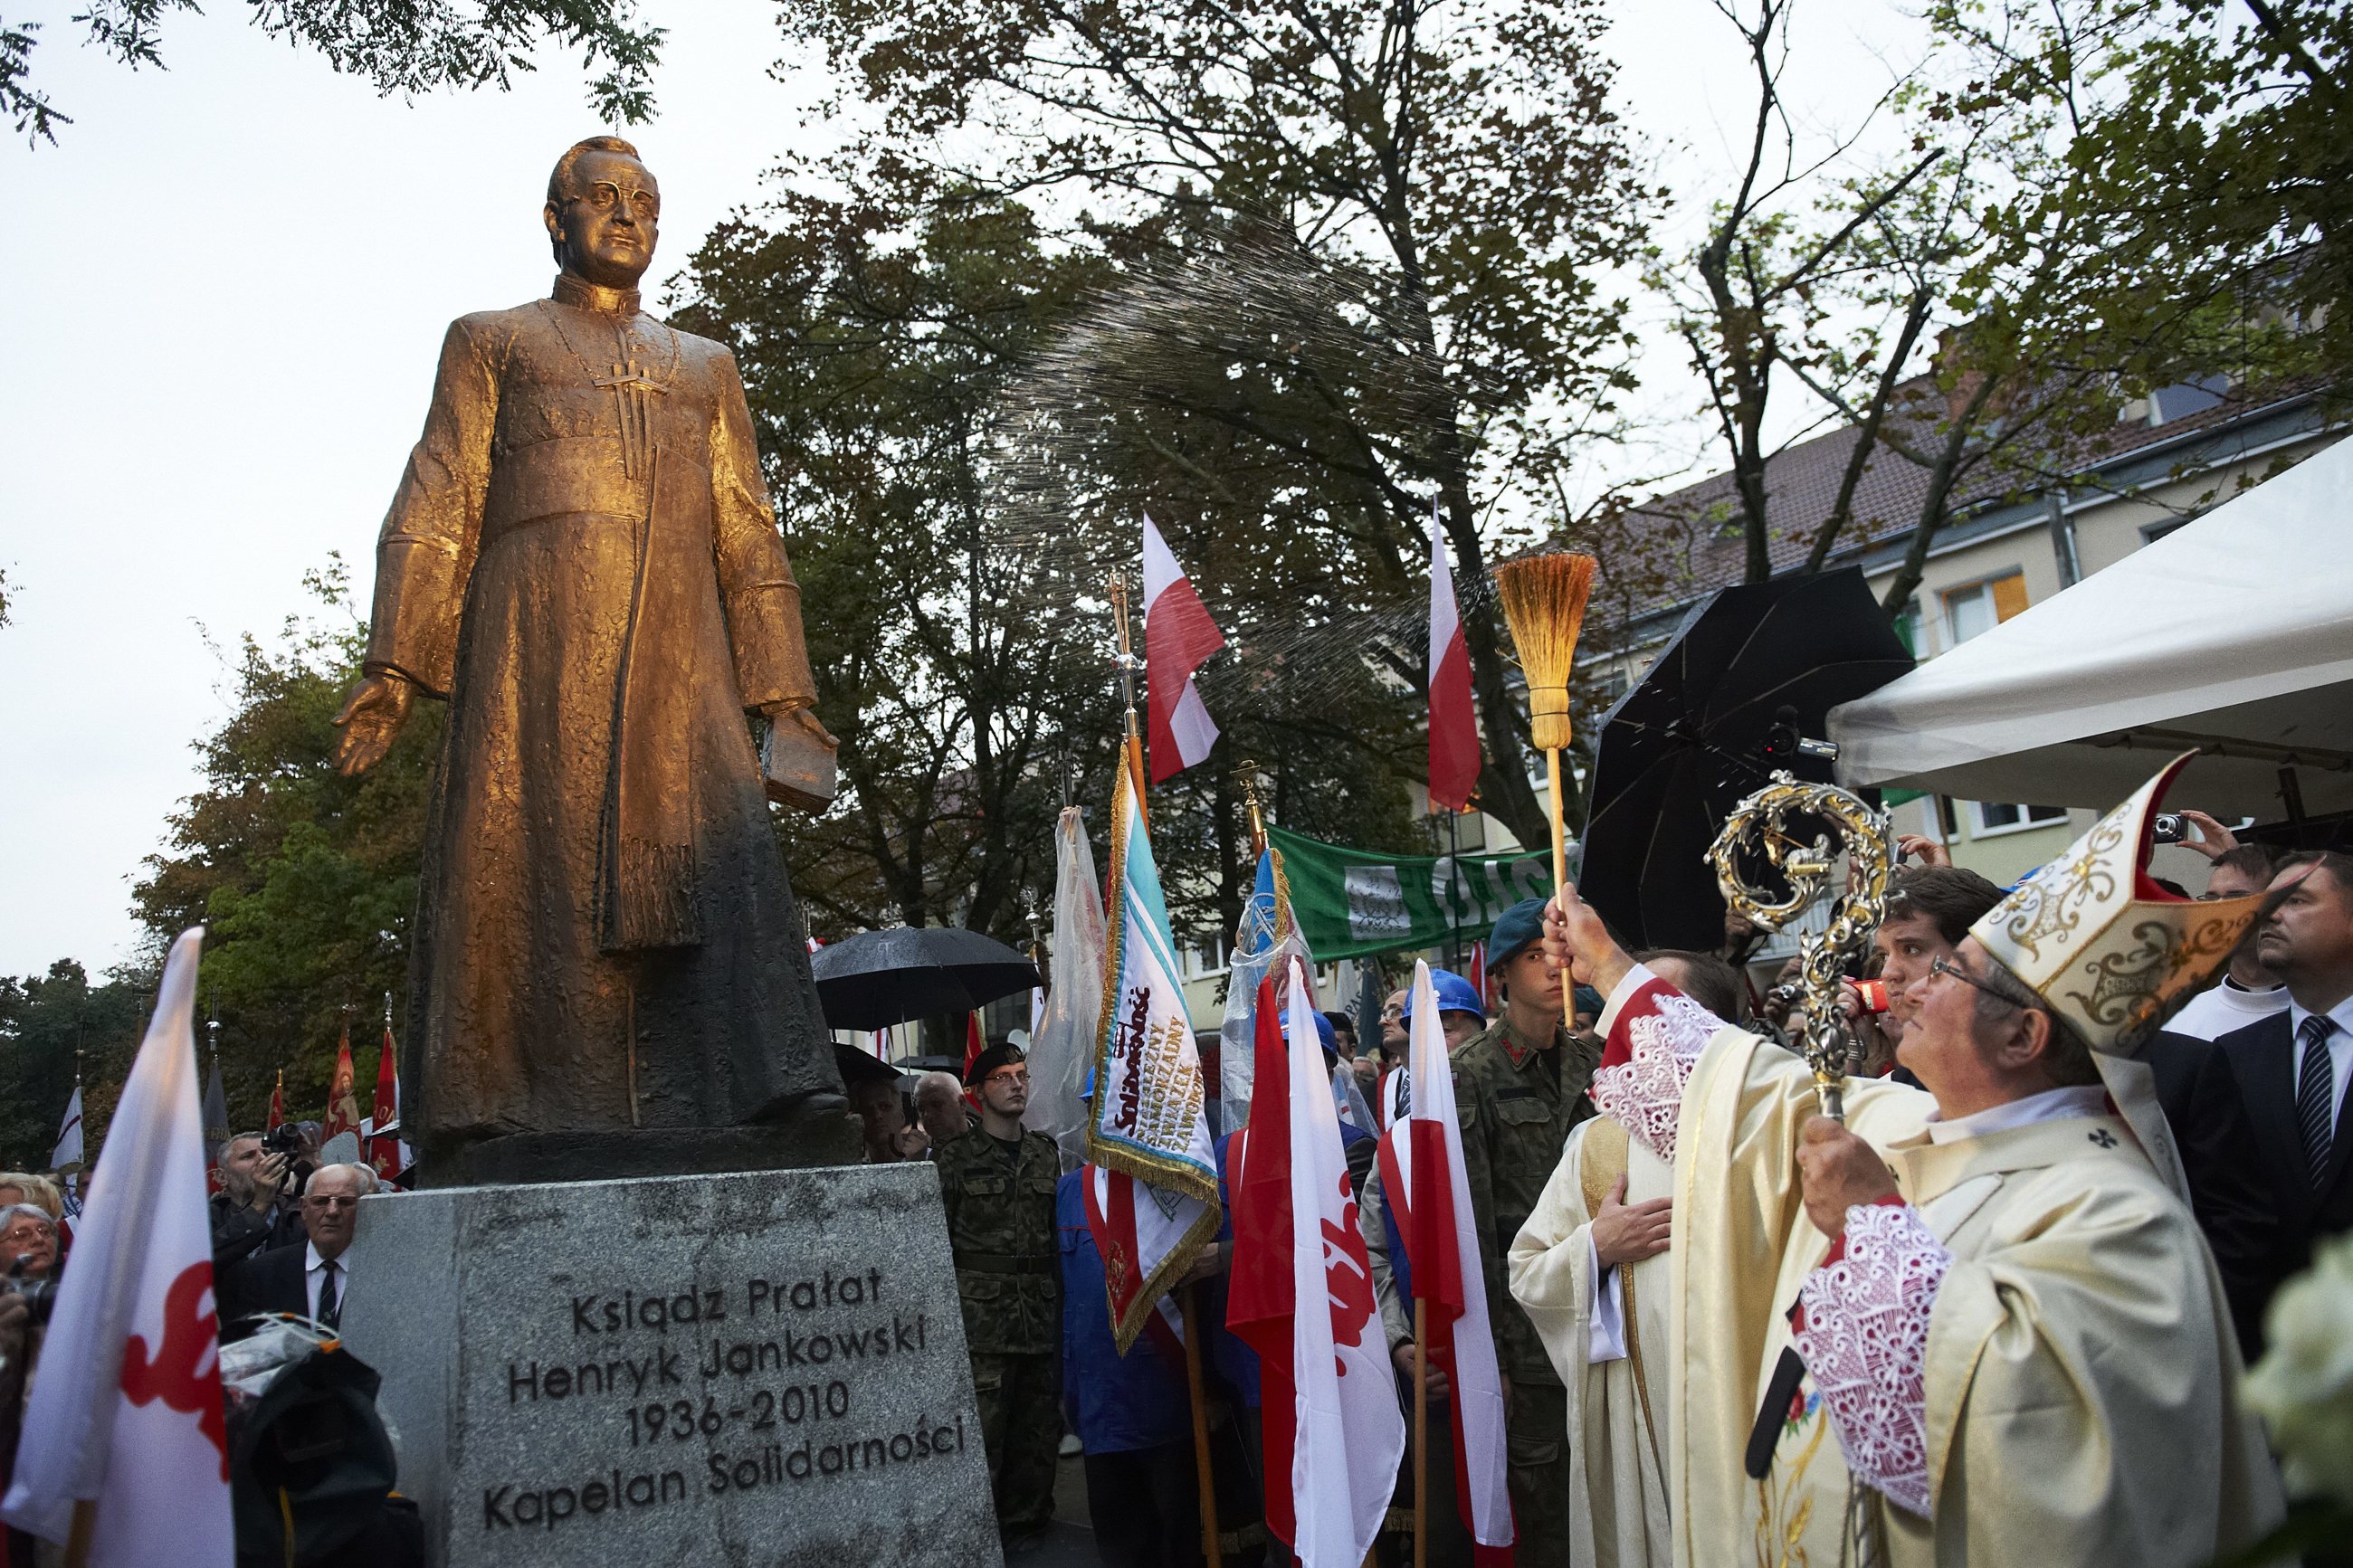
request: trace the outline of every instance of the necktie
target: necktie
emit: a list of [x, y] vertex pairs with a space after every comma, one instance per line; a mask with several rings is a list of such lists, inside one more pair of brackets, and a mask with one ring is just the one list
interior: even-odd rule
[[322, 1324], [331, 1329], [339, 1327], [340, 1301], [336, 1284], [338, 1266], [332, 1259], [322, 1262], [322, 1275], [316, 1317]]
[[2327, 1042], [2336, 1026], [2332, 1019], [2320, 1014], [2307, 1016], [2298, 1031], [2302, 1045], [2300, 1079], [2297, 1098], [2297, 1116], [2309, 1163], [2311, 1178], [2316, 1188], [2321, 1183], [2329, 1163], [2337, 1110], [2331, 1054]]

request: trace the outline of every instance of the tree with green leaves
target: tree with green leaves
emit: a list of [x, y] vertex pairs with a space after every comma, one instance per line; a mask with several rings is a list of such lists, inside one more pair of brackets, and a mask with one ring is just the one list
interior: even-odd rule
[[441, 742], [442, 706], [423, 703], [380, 766], [354, 780], [335, 772], [333, 717], [357, 672], [366, 641], [340, 559], [305, 579], [319, 613], [290, 618], [273, 644], [248, 636], [240, 645], [232, 711], [217, 731], [197, 742], [204, 783], [169, 820], [167, 842], [134, 890], [134, 909], [155, 954], [190, 925], [207, 927], [198, 998], [219, 1021], [223, 1067], [232, 1107], [258, 1116], [279, 1070], [285, 1069], [290, 1109], [323, 1106], [338, 1037], [348, 1021], [357, 1043], [374, 1035], [386, 998], [403, 1006], [409, 921], [414, 908], [428, 774]]
[[[2252, 54], [2229, 58], [2180, 30], [2218, 7], [2099, 0], [2050, 7], [2033, 0], [1944, 4], [1931, 11], [1929, 51], [1852, 110], [1852, 126], [1829, 139], [1802, 135], [1782, 96], [1791, 0], [1725, 0], [1717, 7], [1739, 33], [1757, 82], [1752, 135], [1701, 240], [1685, 254], [1654, 261], [1650, 280], [1671, 300], [1731, 479], [1722, 528], [1743, 538], [1746, 581], [1823, 569], [1836, 549], [1896, 532], [1905, 548], [1882, 599], [1892, 615], [1909, 604], [1941, 531], [1968, 507], [2074, 483], [2111, 448], [2118, 408], [2133, 394], [2194, 376], [2222, 350], [2235, 376], [2255, 369], [2254, 343], [2293, 336], [2220, 305], [2219, 287], [2168, 265], [2174, 223], [2162, 176], [2143, 181], [2129, 202], [2116, 194], [2140, 171], [2124, 139], [2140, 132], [2144, 95], [2174, 94], [2175, 146], [2199, 140], [2188, 123], [2252, 86]], [[1852, 432], [1832, 498], [1820, 509], [1798, 511], [1767, 481], [1777, 454], [1836, 425]], [[1921, 479], [1902, 517], [1857, 516], [1865, 474], [1890, 462], [1911, 466]], [[2210, 243], [2213, 267], [2263, 269], [2272, 255], [2246, 236]], [[2144, 265], [2119, 241], [2121, 211], [2139, 203]], [[1638, 525], [1619, 554], [1678, 546], [1673, 526], [1643, 540]], [[1901, 136], [1893, 153], [1868, 153], [1864, 131], [1876, 121]], [[2279, 375], [2288, 360], [2270, 351], [2264, 375]], [[2169, 86], [2146, 79], [2162, 59]]]
[[2353, 12], [2343, 5], [2267, 0], [1942, 0], [1930, 18], [1967, 66], [1966, 79], [1936, 105], [1945, 118], [2024, 115], [2045, 132], [2015, 167], [2013, 185], [1984, 215], [1989, 242], [1963, 281], [1989, 297], [2032, 256], [2076, 235], [2101, 260], [2068, 277], [2057, 305], [2026, 339], [2043, 356], [2067, 354], [2075, 324], [2092, 322], [2118, 400], [2185, 381], [2306, 383], [2341, 390], [2353, 374]]
[[0, 976], [0, 1168], [47, 1172], [79, 1068], [85, 1081], [84, 1111], [87, 1152], [97, 1154], [102, 1128], [128, 1070], [153, 995], [154, 974], [133, 965], [94, 984], [80, 963], [67, 958], [52, 963], [44, 975]]
[[[1359, 604], [1406, 600], [1418, 590], [1434, 500], [1461, 581], [1475, 585], [1507, 530], [1560, 523], [1561, 480], [1578, 442], [1612, 430], [1631, 344], [1602, 276], [1632, 255], [1650, 200], [1607, 99], [1610, 68], [1598, 50], [1603, 7], [1590, 0], [1435, 7], [1417, 0], [1202, 0], [1072, 8], [1053, 0], [965, 0], [912, 9], [860, 0], [796, 0], [783, 12], [789, 35], [818, 45], [882, 111], [882, 126], [851, 154], [859, 169], [940, 169], [943, 199], [1015, 195], [1070, 216], [1057, 241], [1116, 256], [1121, 236], [1155, 230], [1162, 277], [1180, 291], [1204, 273], [1294, 279], [1266, 293], [1261, 319], [1201, 328], [1147, 403], [1126, 402], [1137, 423], [1220, 429], [1247, 468], [1274, 473], [1313, 530], [1299, 542], [1321, 578]], [[1525, 837], [1543, 831], [1497, 617], [1484, 596], [1472, 597], [1465, 623], [1488, 751], [1483, 802]], [[1182, 501], [1215, 500], [1224, 472], [1187, 458]], [[1418, 693], [1417, 660], [1395, 671]]]
[[[1121, 725], [1105, 563], [1133, 555], [1140, 506], [1168, 510], [1170, 466], [1216, 468], [1231, 486], [1247, 485], [1223, 427], [1180, 432], [1161, 422], [1139, 437], [1027, 444], [1006, 432], [1003, 412], [1154, 237], [1149, 232], [1105, 237], [1116, 249], [1056, 247], [1024, 205], [965, 190], [953, 199], [909, 170], [848, 200], [788, 195], [761, 222], [723, 225], [696, 256], [683, 322], [728, 343], [739, 361], [798, 578], [821, 710], [841, 735], [842, 796], [824, 818], [784, 824], [785, 850], [820, 935], [883, 922], [958, 923], [1019, 939], [1027, 899], [1050, 894], [1051, 823], [1066, 800], [1096, 806], [1108, 799]], [[1269, 779], [1317, 781], [1316, 795], [1337, 789], [1381, 724], [1350, 727], [1345, 704], [1303, 702], [1245, 658], [1224, 658], [1205, 678], [1234, 757], [1262, 758]], [[1249, 878], [1233, 763], [1227, 760], [1154, 793], [1155, 828], [1179, 925], [1196, 933], [1231, 925]], [[1227, 624], [1243, 636], [1263, 606], [1261, 547], [1204, 562], [1198, 581]], [[1356, 826], [1403, 832], [1403, 785], [1369, 792]], [[1360, 657], [1340, 686], [1362, 699], [1376, 683]], [[1262, 539], [1281, 539], [1259, 494], [1245, 508]], [[1040, 506], [1046, 494], [1092, 498], [1088, 507]]]
[[[338, 72], [362, 77], [384, 94], [414, 94], [450, 88], [510, 87], [516, 73], [534, 69], [527, 52], [545, 42], [580, 49], [591, 81], [587, 99], [600, 120], [639, 122], [653, 115], [651, 79], [664, 30], [637, 22], [632, 0], [273, 0], [256, 2], [250, 20], [268, 35], [321, 53]], [[162, 33], [166, 17], [176, 12], [200, 13], [198, 0], [91, 0], [74, 17], [93, 47], [128, 67], [164, 68]], [[30, 143], [55, 142], [57, 128], [74, 122], [30, 79], [40, 23], [0, 21], [0, 111]]]

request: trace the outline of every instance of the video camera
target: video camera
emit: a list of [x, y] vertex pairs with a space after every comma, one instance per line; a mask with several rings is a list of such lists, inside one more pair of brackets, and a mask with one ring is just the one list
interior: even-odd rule
[[301, 1157], [309, 1146], [301, 1124], [287, 1121], [266, 1131], [261, 1141], [264, 1154], [282, 1154], [288, 1157], [288, 1176], [283, 1191], [287, 1196], [300, 1197], [309, 1179], [318, 1168], [314, 1162]]
[[29, 1324], [36, 1329], [47, 1324], [54, 1309], [58, 1285], [54, 1278], [30, 1279], [25, 1279], [26, 1258], [19, 1258], [11, 1267], [5, 1278], [5, 1288], [0, 1288], [0, 1295], [13, 1294], [21, 1297], [26, 1303], [30, 1314]]

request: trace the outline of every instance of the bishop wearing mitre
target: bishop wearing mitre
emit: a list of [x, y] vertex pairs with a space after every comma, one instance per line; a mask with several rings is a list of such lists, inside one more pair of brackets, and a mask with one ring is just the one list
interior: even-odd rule
[[[1690, 1567], [1750, 1562], [2203, 1565], [2257, 1539], [2282, 1516], [2277, 1479], [2242, 1395], [2242, 1368], [2218, 1271], [2184, 1198], [2179, 1164], [2144, 1065], [2121, 1055], [2229, 957], [2261, 899], [2189, 901], [2147, 879], [2152, 811], [2183, 757], [2018, 888], [1917, 984], [1898, 1057], [1926, 1091], [1881, 1080], [1847, 1084], [1845, 1125], [1819, 1115], [1812, 1073], [1798, 1056], [1723, 1022], [1626, 955], [1571, 889], [1548, 916], [1547, 951], [1608, 995], [1605, 1055], [1590, 1091], [1600, 1109], [1672, 1173], [1664, 1380], [1669, 1409], [1657, 1414], [1674, 1563]], [[1538, 1213], [1529, 1230], [1571, 1235], [1565, 1215]], [[1564, 1363], [1591, 1355], [1582, 1342], [1553, 1352]]]
[[427, 416], [382, 528], [364, 676], [340, 714], [342, 767], [357, 773], [379, 761], [417, 696], [448, 700], [448, 726], [427, 808], [410, 970], [403, 1124], [428, 1184], [672, 1168], [633, 1157], [633, 1148], [704, 1165], [748, 1163], [712, 1130], [777, 1125], [839, 1104], [839, 1086], [752, 736], [752, 715], [829, 746], [812, 711], [815, 691], [793, 575], [762, 478], [745, 395], [731, 353], [644, 312], [636, 286], [655, 250], [660, 192], [629, 142], [598, 136], [568, 149], [550, 176], [543, 218], [561, 269], [550, 298], [458, 319], [446, 333]]

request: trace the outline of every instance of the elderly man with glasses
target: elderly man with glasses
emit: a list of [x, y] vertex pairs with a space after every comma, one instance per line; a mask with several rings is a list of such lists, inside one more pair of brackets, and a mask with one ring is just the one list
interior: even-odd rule
[[966, 1079], [980, 1105], [977, 1127], [934, 1151], [999, 1529], [1008, 1543], [1039, 1531], [1050, 1521], [1058, 1447], [1061, 1433], [1060, 1360], [1061, 1305], [1056, 1197], [1060, 1163], [1052, 1139], [1023, 1129], [1021, 1116], [1029, 1097], [1029, 1074], [1023, 1053], [1011, 1044], [997, 1044], [976, 1057]]
[[262, 1250], [232, 1266], [219, 1286], [223, 1338], [231, 1341], [252, 1333], [267, 1315], [286, 1315], [311, 1320], [325, 1328], [337, 1330], [352, 1282], [346, 1254], [355, 1235], [359, 1200], [379, 1189], [375, 1173], [364, 1164], [332, 1164], [322, 1168], [308, 1180], [301, 1203], [307, 1240], [303, 1244]]
[[2180, 1164], [2145, 1065], [2124, 1055], [2224, 960], [2255, 915], [2259, 899], [2200, 902], [2168, 895], [2147, 878], [2151, 814], [2178, 762], [1976, 922], [1966, 940], [1912, 980], [1898, 1058], [1926, 1088], [1850, 1080], [1844, 1125], [1819, 1114], [1813, 1076], [1797, 1057], [1722, 1021], [1627, 957], [1572, 891], [1548, 920], [1547, 951], [1608, 994], [1606, 1055], [1592, 1081], [1594, 1100], [1674, 1171], [1673, 1317], [1671, 1513], [1692, 1562], [1734, 1562], [1768, 1537], [1819, 1561], [2197, 1565], [2245, 1547], [2280, 1517], [2277, 1481], [2240, 1394], [2242, 1371], [2221, 1283], [2185, 1200]]

